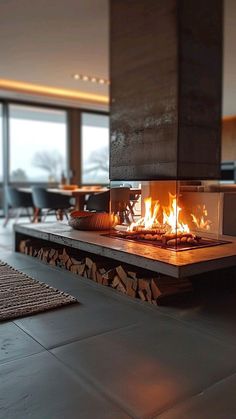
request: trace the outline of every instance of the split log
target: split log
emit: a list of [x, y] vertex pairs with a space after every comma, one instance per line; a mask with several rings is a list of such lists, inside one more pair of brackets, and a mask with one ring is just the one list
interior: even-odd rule
[[156, 301], [156, 300], [161, 294], [161, 292], [158, 286], [158, 282], [157, 279], [151, 279], [151, 283], [150, 286], [151, 284], [152, 295], [152, 299]]
[[121, 280], [124, 281], [127, 279], [127, 274], [121, 265], [119, 265], [119, 266], [115, 268], [116, 272]]
[[115, 275], [112, 282], [111, 286], [114, 288], [115, 288], [119, 285], [120, 281], [120, 279], [118, 275]]
[[136, 279], [137, 278], [137, 274], [134, 272], [128, 271], [127, 273], [130, 278]]
[[21, 253], [25, 253], [26, 246], [27, 240], [21, 240], [19, 244], [19, 252]]
[[92, 280], [97, 281], [97, 267], [96, 263], [93, 262], [91, 269], [91, 279], [94, 279]]
[[85, 262], [86, 269], [87, 273], [87, 277], [90, 279], [92, 279], [92, 271], [93, 261], [88, 257], [86, 257]]
[[107, 285], [109, 284], [108, 279], [103, 276], [98, 270], [96, 273], [96, 282], [100, 284]]
[[[136, 294], [137, 284], [137, 280], [135, 280], [131, 278], [127, 277], [126, 282], [126, 292], [128, 296], [135, 298]], [[134, 283], [136, 284], [134, 287]]]
[[73, 264], [71, 259], [70, 256], [66, 263], [66, 269], [69, 270], [70, 270], [70, 269]]
[[146, 297], [144, 292], [142, 291], [144, 290], [139, 290], [138, 293], [139, 296], [142, 301], [146, 301]]

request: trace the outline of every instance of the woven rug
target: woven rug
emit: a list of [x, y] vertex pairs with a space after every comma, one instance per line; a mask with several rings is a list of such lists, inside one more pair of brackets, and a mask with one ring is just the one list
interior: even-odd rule
[[34, 314], [78, 302], [75, 298], [67, 294], [38, 281], [14, 269], [5, 263], [0, 261], [0, 321], [2, 321], [24, 316]]

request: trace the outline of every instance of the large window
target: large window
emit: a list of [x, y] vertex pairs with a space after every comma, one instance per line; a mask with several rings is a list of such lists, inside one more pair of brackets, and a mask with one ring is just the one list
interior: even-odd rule
[[1, 103], [0, 106], [0, 215], [2, 215], [2, 209], [4, 204], [3, 201], [3, 161], [3, 108]]
[[0, 181], [2, 184], [3, 180], [3, 107], [1, 103], [0, 105]]
[[82, 184], [107, 184], [109, 180], [109, 116], [84, 113], [82, 115]]
[[65, 175], [67, 171], [67, 113], [64, 111], [18, 105], [10, 105], [9, 110], [10, 165], [10, 182], [56, 182], [60, 181], [62, 171]]

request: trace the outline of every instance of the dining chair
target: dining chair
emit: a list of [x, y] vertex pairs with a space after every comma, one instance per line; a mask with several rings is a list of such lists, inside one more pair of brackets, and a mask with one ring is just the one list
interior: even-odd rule
[[[135, 216], [135, 205], [139, 202], [140, 194], [135, 193], [130, 191], [130, 210], [132, 214], [133, 219]], [[122, 186], [130, 188], [132, 188], [132, 185], [127, 183], [124, 183]]]
[[133, 221], [133, 216], [130, 201], [130, 188], [128, 187], [115, 187], [110, 189], [110, 190], [111, 212], [119, 216], [121, 224], [125, 222], [125, 223], [129, 224]]
[[31, 192], [25, 192], [21, 191], [15, 187], [10, 186], [6, 186], [5, 190], [7, 203], [9, 207], [7, 215], [4, 222], [3, 226], [6, 227], [8, 223], [11, 218], [15, 218], [15, 222], [17, 222], [20, 216], [22, 215], [23, 211], [26, 211], [27, 216], [29, 217], [30, 221], [32, 221], [32, 212], [30, 212], [30, 209], [33, 209], [34, 204], [33, 203], [32, 196]]
[[86, 203], [86, 210], [91, 211], [101, 212], [105, 212], [109, 213], [110, 199], [110, 191], [104, 191], [106, 192], [97, 193], [89, 196], [88, 199]]
[[46, 190], [46, 189], [42, 187], [34, 186], [32, 189], [33, 202], [36, 209], [33, 222], [37, 222], [39, 217], [42, 213], [43, 219], [41, 220], [45, 221], [47, 216], [52, 212], [55, 213], [57, 219], [62, 221], [64, 214], [68, 220], [68, 213], [72, 206], [70, 201], [70, 197], [59, 193], [50, 192]]

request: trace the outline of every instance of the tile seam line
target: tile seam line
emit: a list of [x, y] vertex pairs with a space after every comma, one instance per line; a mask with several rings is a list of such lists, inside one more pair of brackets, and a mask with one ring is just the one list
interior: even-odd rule
[[74, 373], [83, 381], [88, 385], [92, 387], [97, 393], [102, 395], [105, 399], [109, 401], [120, 409], [127, 414], [130, 419], [143, 419], [139, 416], [134, 416], [133, 413], [123, 406], [122, 405], [116, 398], [114, 398], [108, 393], [104, 390], [102, 386], [100, 386], [98, 382], [93, 380], [88, 377], [84, 371], [80, 369], [75, 372], [73, 368], [64, 361], [57, 357], [52, 351], [51, 355], [58, 361], [65, 366], [68, 370], [73, 372]]
[[[67, 341], [62, 342], [62, 343], [55, 346], [51, 346], [47, 347], [45, 346], [28, 332], [24, 327], [24, 326], [19, 325], [13, 321], [13, 322], [16, 326], [33, 340], [41, 346], [44, 350], [49, 352], [55, 349], [63, 347], [67, 345], [86, 340], [94, 338], [108, 334], [121, 330], [126, 329], [126, 328], [135, 326], [137, 324], [142, 324], [142, 322], [140, 323], [133, 323], [129, 325], [119, 327], [114, 329], [110, 329], [106, 331], [99, 333], [95, 335], [91, 335], [83, 338], [73, 338]], [[16, 320], [26, 319], [28, 317], [23, 317], [25, 318], [20, 318]]]
[[33, 353], [12, 359], [7, 360], [3, 362], [0, 362], [0, 370], [1, 372], [1, 367], [5, 365], [11, 364], [11, 363], [19, 361], [36, 356], [41, 354], [46, 353], [48, 352], [46, 348], [45, 350], [42, 350], [38, 352]]
[[110, 329], [106, 331], [92, 335], [86, 337], [76, 338], [66, 342], [64, 342], [61, 344], [57, 346], [51, 346], [47, 349], [50, 353], [55, 349], [59, 349], [71, 344], [75, 344], [74, 343], [86, 341], [94, 339], [98, 337], [100, 337], [108, 335], [114, 332], [121, 331], [132, 327], [143, 323], [141, 322], [137, 322], [139, 323], [133, 323], [129, 325], [119, 327], [114, 329]]
[[204, 330], [203, 327], [195, 325], [185, 320], [180, 319], [175, 317], [174, 315], [166, 313], [161, 313], [165, 316], [169, 318], [178, 322], [188, 328], [207, 337], [208, 336], [215, 339], [217, 342], [222, 344], [230, 348], [235, 348], [236, 344], [225, 342], [225, 340], [216, 335], [216, 334], [209, 331]]
[[18, 324], [15, 322], [20, 320], [28, 317], [21, 317], [23, 318], [18, 318], [12, 321], [13, 324], [19, 328], [17, 329], [19, 329], [29, 337], [35, 342], [41, 346], [46, 352], [47, 350], [47, 348], [35, 338], [28, 332], [22, 327]]

